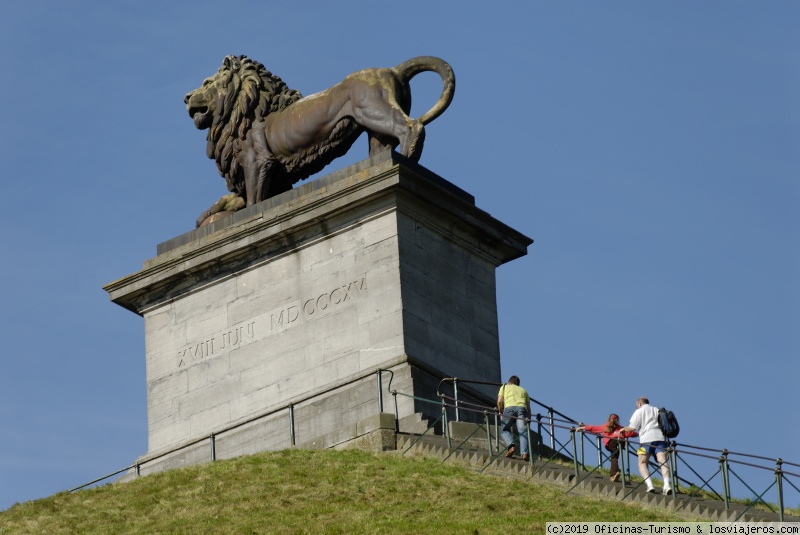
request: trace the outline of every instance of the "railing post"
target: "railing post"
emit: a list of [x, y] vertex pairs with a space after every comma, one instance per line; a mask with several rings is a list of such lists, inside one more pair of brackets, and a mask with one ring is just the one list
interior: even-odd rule
[[493, 455], [492, 441], [491, 430], [489, 419], [488, 411], [484, 411], [484, 416], [486, 428], [489, 453], [489, 456], [492, 457]]
[[[631, 458], [631, 451], [627, 439], [626, 441], [626, 447], [627, 465], [627, 469], [628, 481], [631, 481], [631, 472], [633, 464], [632, 465]], [[636, 455], [637, 459], [638, 459], [638, 454]]]
[[293, 447], [296, 445], [295, 434], [294, 406], [294, 404], [290, 404], [289, 407], [290, 429], [290, 433], [291, 445]]
[[602, 466], [603, 461], [602, 460], [602, 437], [598, 435], [596, 438], [597, 455], [598, 461], [598, 466]]
[[459, 414], [459, 410], [458, 387], [458, 379], [454, 378], [453, 380], [454, 390], [455, 416], [455, 421], [458, 422], [460, 421]]
[[532, 468], [533, 463], [534, 459], [531, 435], [531, 421], [529, 417], [526, 417], [525, 419], [527, 438], [529, 453], [528, 458], [529, 456], [529, 463]]
[[548, 407], [548, 413], [550, 432], [550, 446], [551, 450], [555, 451], [555, 440], [554, 435], [555, 429], [554, 422], [553, 409]]
[[723, 449], [719, 458], [720, 470], [722, 478], [723, 488], [723, 494], [725, 509], [728, 510], [730, 505], [730, 483], [728, 469], [728, 463], [727, 459], [728, 451]]
[[537, 421], [537, 431], [538, 435], [537, 442], [537, 457], [541, 458], [542, 434], [542, 421], [541, 423], [542, 415], [537, 413], [536, 417]]
[[784, 521], [784, 507], [783, 490], [783, 486], [782, 463], [782, 459], [778, 458], [776, 461], [776, 466], [775, 471], [777, 490], [778, 495], [779, 515], [779, 521], [782, 522]]
[[399, 419], [399, 411], [397, 399], [397, 391], [391, 391], [392, 396], [393, 400], [395, 419], [395, 432], [398, 433], [400, 432]]
[[140, 469], [140, 464], [137, 462], [135, 465], [135, 473], [138, 478], [141, 474]]
[[449, 428], [446, 411], [446, 402], [444, 396], [442, 396], [442, 414], [443, 432], [446, 438], [448, 449], [452, 448], [451, 447], [451, 440], [449, 430]]
[[673, 451], [673, 488], [676, 489], [675, 483], [678, 479], [678, 467], [677, 446], [678, 446], [677, 442], [673, 441], [672, 443]]
[[500, 433], [499, 414], [496, 410], [494, 413], [495, 441], [495, 447], [496, 451], [500, 452]]
[[667, 453], [668, 470], [670, 475], [670, 481], [672, 488], [672, 494], [674, 498], [677, 494], [678, 483], [677, 476], [677, 454], [676, 452], [677, 442], [671, 441]]
[[621, 476], [623, 487], [626, 487], [629, 477], [626, 478], [626, 467], [628, 463], [627, 457], [628, 455], [628, 442], [626, 438], [619, 438], [618, 441], [619, 463], [619, 468]]
[[216, 451], [215, 438], [215, 434], [211, 433], [210, 437], [211, 457], [211, 462], [216, 461]]
[[572, 446], [572, 453], [574, 469], [575, 476], [577, 481], [579, 476], [579, 472], [577, 456], [575, 434], [575, 427], [570, 427], [570, 431]]
[[378, 370], [377, 373], [378, 400], [379, 413], [383, 413], [383, 409], [384, 409], [383, 405], [382, 382], [382, 370]]

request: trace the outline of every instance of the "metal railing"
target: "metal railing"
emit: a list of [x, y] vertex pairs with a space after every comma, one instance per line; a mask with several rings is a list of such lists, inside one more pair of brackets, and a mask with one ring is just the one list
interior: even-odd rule
[[290, 443], [292, 447], [296, 446], [295, 407], [299, 405], [330, 394], [345, 387], [363, 382], [374, 375], [378, 386], [378, 413], [383, 412], [383, 402], [382, 375], [387, 372], [393, 376], [392, 370], [378, 369], [377, 371], [369, 373], [342, 384], [323, 390], [244, 420], [222, 428], [163, 452], [140, 460], [130, 465], [71, 489], [67, 492], [74, 492], [91, 486], [123, 473], [133, 472], [137, 477], [141, 475], [141, 468], [145, 465], [165, 458], [208, 441], [209, 449], [209, 461], [217, 461], [216, 442], [219, 436], [264, 419], [275, 416], [283, 412], [288, 414], [289, 424], [287, 432]]
[[[405, 397], [423, 405], [436, 405], [438, 415], [402, 453], [407, 452], [429, 433], [434, 434], [439, 426], [451, 451], [444, 460], [469, 443], [476, 433], [485, 433], [490, 457], [481, 471], [485, 470], [504, 454], [507, 448], [500, 446], [501, 416], [485, 394], [465, 388], [472, 402], [459, 397], [458, 383], [500, 387], [503, 383], [442, 378], [436, 392], [438, 400], [411, 395], [392, 389], [394, 374], [391, 370], [380, 369], [343, 384], [321, 391], [213, 432], [169, 450], [141, 460], [70, 490], [75, 492], [123, 473], [133, 471], [137, 477], [141, 474], [141, 467], [207, 441], [209, 445], [209, 460], [217, 460], [216, 443], [218, 436], [283, 412], [288, 414], [289, 424], [287, 432], [291, 446], [296, 446], [295, 407], [375, 376], [378, 392], [376, 407], [379, 413], [384, 411], [384, 393], [390, 393], [393, 399], [396, 432], [400, 432], [398, 396]], [[744, 502], [745, 507], [737, 519], [750, 509], [759, 506], [779, 515], [781, 522], [784, 517], [787, 492], [796, 491], [795, 497], [800, 501], [800, 464], [761, 456], [682, 444], [672, 441], [667, 450], [667, 463], [674, 491], [691, 496], [702, 495], [724, 502], [726, 510], [732, 507], [731, 483], [733, 479], [753, 495]], [[535, 399], [531, 399], [531, 403], [544, 409], [546, 413], [531, 414], [526, 420], [526, 431], [530, 450], [529, 460], [532, 476], [554, 462], [571, 463], [576, 481], [568, 493], [589, 476], [601, 469], [611, 456], [604, 451], [600, 435], [590, 440], [585, 432], [577, 430], [578, 421]], [[628, 497], [642, 482], [632, 485], [630, 458], [636, 455], [636, 440], [622, 439], [620, 443], [620, 468], [623, 484], [632, 486], [632, 490], [621, 499]], [[456, 423], [468, 414], [477, 428], [454, 447], [449, 425], [448, 410], [454, 414]], [[768, 481], [759, 480], [761, 492], [756, 491], [753, 472], [773, 475]], [[586, 465], [586, 451], [592, 447], [597, 457], [597, 465]], [[443, 393], [441, 388], [444, 383], [453, 383], [453, 396]], [[680, 476], [686, 470], [702, 484], [697, 484]], [[655, 462], [650, 462], [651, 477], [661, 467]], [[383, 388], [383, 375], [388, 373], [390, 377], [387, 387]], [[775, 499], [764, 498], [771, 490]], [[743, 469], [748, 469], [752, 472], [745, 477]], [[715, 478], [720, 480], [717, 487], [713, 487]]]
[[[666, 451], [666, 464], [673, 487], [673, 497], [676, 492], [690, 496], [702, 496], [724, 502], [725, 510], [730, 510], [734, 501], [743, 502], [736, 521], [752, 508], [758, 507], [778, 515], [782, 522], [785, 516], [787, 495], [791, 493], [800, 504], [800, 464], [776, 458], [683, 444], [672, 441]], [[567, 492], [601, 468], [611, 457], [604, 450], [600, 435], [588, 443], [597, 456], [597, 465], [589, 468], [586, 464], [586, 433], [576, 429], [578, 421], [537, 400], [531, 399], [531, 403], [546, 409], [546, 414], [532, 414], [527, 420], [528, 441], [531, 451], [530, 460], [532, 475], [554, 460], [571, 461], [577, 482]], [[446, 407], [452, 407], [457, 421], [464, 412], [477, 412], [483, 415], [485, 428], [488, 437], [494, 436], [495, 446], [493, 450], [490, 439], [489, 459], [482, 472], [503, 455], [499, 442], [499, 414], [493, 404], [481, 405], [459, 399], [458, 383], [501, 387], [502, 383], [445, 378], [440, 381], [437, 391], [445, 421], [444, 432], [448, 433], [446, 422]], [[631, 457], [637, 457], [638, 441], [624, 438], [620, 443], [620, 469], [624, 485], [631, 485], [631, 490], [622, 499], [629, 496], [644, 483], [643, 479], [634, 485], [631, 475]], [[732, 499], [731, 484], [735, 480], [742, 489], [750, 493], [749, 497], [737, 500]], [[655, 475], [660, 469], [658, 462], [651, 458], [649, 465], [649, 477]], [[441, 392], [442, 383], [453, 383], [453, 396]], [[694, 482], [682, 477], [683, 472], [690, 473]], [[549, 446], [549, 452], [543, 452], [545, 436]], [[535, 467], [534, 459], [545, 462]], [[465, 439], [456, 448], [460, 448], [469, 439]], [[750, 474], [744, 475], [744, 469], [750, 469]], [[493, 422], [495, 434], [489, 429]], [[580, 441], [576, 437], [577, 432], [581, 434]], [[531, 430], [536, 425], [535, 436]], [[447, 437], [449, 448], [452, 441]], [[771, 498], [765, 498], [771, 492]]]

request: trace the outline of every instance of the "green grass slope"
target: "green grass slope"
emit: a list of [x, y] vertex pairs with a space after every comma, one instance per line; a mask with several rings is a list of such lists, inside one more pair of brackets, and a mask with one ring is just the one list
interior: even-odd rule
[[468, 469], [428, 458], [370, 454], [360, 451], [323, 451], [283, 450], [200, 465], [143, 477], [126, 484], [115, 484], [74, 493], [60, 493], [49, 498], [18, 504], [0, 514], [0, 534], [24, 533], [47, 534], [181, 534], [185, 533], [276, 534], [378, 534], [389, 533], [484, 534], [543, 533], [546, 521], [659, 521], [682, 520], [666, 512], [625, 503], [568, 495], [560, 488], [478, 474]]

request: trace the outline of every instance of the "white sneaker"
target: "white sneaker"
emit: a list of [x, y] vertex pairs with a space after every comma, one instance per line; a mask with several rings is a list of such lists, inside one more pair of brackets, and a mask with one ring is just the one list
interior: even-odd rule
[[673, 493], [673, 490], [670, 488], [669, 487], [665, 487], [662, 492], [663, 495], [669, 495]]
[[648, 487], [646, 491], [648, 493], [655, 493], [656, 491], [655, 487]]

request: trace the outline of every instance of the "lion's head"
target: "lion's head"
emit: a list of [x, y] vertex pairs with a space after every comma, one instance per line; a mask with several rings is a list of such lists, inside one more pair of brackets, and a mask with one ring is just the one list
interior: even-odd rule
[[245, 184], [234, 154], [238, 151], [238, 141], [246, 136], [253, 122], [262, 119], [269, 113], [280, 110], [303, 97], [298, 91], [289, 89], [281, 79], [268, 71], [262, 64], [242, 55], [226, 57], [217, 73], [204, 81], [202, 86], [186, 95], [184, 101], [197, 129], [209, 129], [206, 152], [208, 157], [215, 159], [219, 172], [226, 180], [228, 190], [243, 196]]

